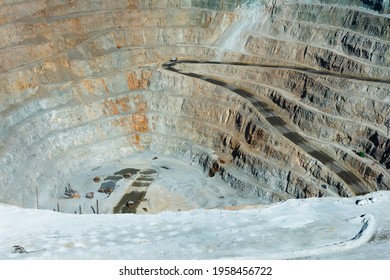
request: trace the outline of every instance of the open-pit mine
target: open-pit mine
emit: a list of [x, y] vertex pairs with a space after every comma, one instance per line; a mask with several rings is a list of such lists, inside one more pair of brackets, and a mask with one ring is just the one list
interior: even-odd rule
[[312, 0], [87, 0], [83, 1], [63, 0], [1, 0], [0, 8], [0, 203], [20, 207], [75, 214], [113, 214], [128, 213], [152, 215], [166, 211], [181, 212], [197, 209], [258, 209], [289, 200], [317, 197], [351, 198], [390, 189], [390, 8], [388, 0]]

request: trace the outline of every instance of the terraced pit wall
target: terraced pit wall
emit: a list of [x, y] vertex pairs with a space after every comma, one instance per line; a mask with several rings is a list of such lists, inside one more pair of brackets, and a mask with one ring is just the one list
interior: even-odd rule
[[[312, 4], [295, 1], [273, 1], [261, 3], [254, 1], [221, 1], [217, 7], [214, 1], [91, 1], [72, 2], [52, 1], [6, 1], [1, 4], [0, 49], [0, 201], [27, 207], [35, 207], [34, 190], [39, 187], [41, 200], [61, 196], [68, 179], [76, 170], [92, 167], [145, 149], [197, 163], [204, 168], [206, 177], [212, 169], [230, 185], [243, 191], [272, 201], [319, 196], [349, 196], [354, 194], [350, 187], [327, 166], [311, 156], [292, 142], [282, 137], [249, 102], [226, 88], [164, 69], [161, 64], [173, 56], [202, 61], [218, 61], [315, 68], [350, 77], [377, 81], [345, 81], [343, 77], [306, 74], [295, 71], [238, 67], [210, 69], [206, 65], [192, 66], [187, 71], [198, 71], [211, 76], [217, 73], [225, 79], [253, 91], [257, 98], [268, 100], [280, 109], [281, 117], [295, 125], [298, 132], [334, 146], [335, 158], [343, 161], [367, 183], [367, 190], [389, 189], [389, 139], [385, 129], [389, 118], [388, 86], [384, 82], [390, 75], [388, 68], [388, 18], [376, 13], [345, 5]], [[376, 163], [375, 167], [353, 154], [352, 149], [365, 150]], [[249, 8], [255, 20], [249, 29], [239, 29]], [[253, 82], [278, 88], [272, 91], [253, 87]], [[362, 123], [347, 121], [359, 117]]]

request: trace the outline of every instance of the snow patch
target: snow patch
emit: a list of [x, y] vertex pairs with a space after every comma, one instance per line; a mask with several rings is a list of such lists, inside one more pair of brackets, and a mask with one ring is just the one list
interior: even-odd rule
[[[84, 215], [64, 214], [48, 210], [26, 209], [0, 204], [0, 259], [283, 259], [306, 258], [354, 258], [361, 255], [366, 259], [389, 259], [390, 243], [388, 238], [375, 239], [377, 227], [381, 233], [390, 231], [390, 220], [387, 213], [390, 205], [390, 192], [383, 191], [369, 196], [382, 198], [369, 208], [369, 212], [361, 213], [362, 208], [355, 205], [356, 198], [320, 198], [301, 200], [291, 200], [264, 208], [254, 208], [238, 210], [207, 209], [197, 209], [188, 211], [172, 212], [168, 211], [155, 214], [142, 215], [130, 214], [105, 215], [89, 214]], [[382, 250], [371, 250], [374, 245]]]

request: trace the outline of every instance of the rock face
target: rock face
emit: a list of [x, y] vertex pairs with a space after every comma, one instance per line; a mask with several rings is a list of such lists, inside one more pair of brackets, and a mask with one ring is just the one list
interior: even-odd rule
[[[390, 122], [390, 24], [387, 1], [265, 1], [207, 1], [203, 0], [125, 1], [33, 1], [7, 0], [0, 4], [0, 134], [0, 201], [32, 208], [35, 202], [32, 195], [37, 187], [44, 190], [41, 200], [59, 196], [72, 173], [146, 149], [201, 165], [206, 175], [220, 176], [226, 183], [248, 194], [266, 199], [271, 202], [316, 196], [351, 196], [359, 193], [357, 186], [365, 192], [390, 188], [389, 132]], [[180, 60], [169, 67], [162, 65], [175, 55]], [[272, 111], [273, 120], [283, 120], [283, 125], [275, 123], [267, 113]], [[328, 155], [329, 159], [317, 155], [318, 151]], [[292, 140], [291, 132], [302, 142]], [[356, 178], [349, 180], [348, 176], [353, 173]], [[360, 157], [357, 152], [364, 152], [365, 157]]]

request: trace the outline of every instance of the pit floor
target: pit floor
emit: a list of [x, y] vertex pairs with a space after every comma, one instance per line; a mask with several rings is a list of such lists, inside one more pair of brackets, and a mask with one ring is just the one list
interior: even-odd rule
[[[149, 152], [131, 154], [130, 156], [89, 168], [72, 175], [68, 180], [73, 189], [79, 193], [80, 197], [70, 199], [65, 196], [51, 201], [47, 208], [66, 213], [87, 214], [100, 213], [98, 214], [126, 213], [143, 214], [158, 213], [164, 211], [183, 211], [200, 208], [227, 208], [248, 207], [265, 203], [259, 198], [247, 197], [235, 189], [231, 187], [218, 176], [210, 177], [197, 165], [182, 160], [159, 155]], [[86, 198], [86, 194], [93, 191], [94, 195], [92, 199]], [[105, 188], [113, 189], [112, 193], [104, 193]], [[123, 178], [124, 173], [131, 174], [130, 178]], [[100, 177], [99, 183], [94, 181], [94, 177]], [[128, 208], [127, 202], [132, 202]]]

